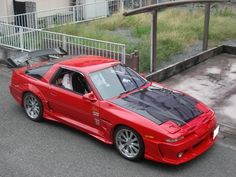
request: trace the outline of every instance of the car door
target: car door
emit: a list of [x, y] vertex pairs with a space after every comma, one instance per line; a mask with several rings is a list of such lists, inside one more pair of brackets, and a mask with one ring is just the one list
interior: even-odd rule
[[[78, 91], [71, 89], [67, 86], [66, 88], [62, 86], [62, 83], [58, 83], [56, 79], [63, 80], [62, 75], [68, 74], [73, 76], [77, 74], [81, 77], [83, 77], [84, 76], [80, 73], [66, 69], [62, 68], [60, 68], [52, 81], [50, 85], [49, 94], [49, 105], [54, 114], [59, 120], [71, 125], [77, 128], [83, 129], [92, 133], [97, 133], [97, 124], [99, 117], [99, 101], [93, 102], [89, 100], [84, 99], [83, 96], [86, 93], [81, 93]], [[69, 82], [71, 81], [66, 80]], [[85, 92], [89, 92], [89, 89], [88, 91]]]

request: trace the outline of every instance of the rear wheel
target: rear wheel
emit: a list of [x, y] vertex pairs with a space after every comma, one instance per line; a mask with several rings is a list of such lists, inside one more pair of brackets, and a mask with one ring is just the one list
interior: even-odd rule
[[115, 145], [119, 153], [124, 157], [129, 160], [133, 160], [134, 161], [139, 160], [143, 157], [144, 151], [144, 146], [143, 141], [140, 135], [134, 130], [130, 128], [123, 126], [119, 127], [118, 127], [115, 132]]
[[27, 93], [24, 95], [23, 102], [24, 109], [26, 113], [29, 118], [30, 119], [34, 121], [40, 121], [42, 120], [42, 116], [43, 110], [42, 104], [38, 97], [35, 95], [31, 93]]

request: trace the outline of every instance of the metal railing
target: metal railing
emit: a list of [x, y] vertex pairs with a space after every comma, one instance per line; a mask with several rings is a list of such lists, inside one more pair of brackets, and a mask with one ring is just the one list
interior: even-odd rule
[[124, 4], [120, 6], [122, 12], [125, 10], [123, 9], [128, 10], [135, 9], [143, 7], [154, 4], [166, 2], [173, 1], [177, 1], [175, 0], [116, 0], [119, 1], [121, 3], [122, 3]]
[[100, 0], [102, 1], [98, 1], [91, 3], [84, 3], [84, 4], [65, 7], [54, 9], [52, 9], [27, 13], [16, 15], [1, 17], [0, 16], [0, 21], [1, 23], [5, 23], [13, 25], [22, 26], [32, 28], [41, 29], [46, 28], [50, 28], [61, 25], [86, 21], [102, 18], [109, 16], [118, 11], [120, 7], [119, 0]]
[[0, 22], [3, 23], [20, 26], [39, 29], [50, 28], [61, 25], [81, 22], [107, 17], [119, 11], [124, 12], [124, 10], [128, 10], [138, 8], [152, 4], [164, 1], [171, 1], [169, 0], [155, 0], [157, 1], [149, 0], [99, 0], [92, 3], [85, 3], [77, 5], [58, 8], [46, 10], [27, 13], [19, 14], [20, 15], [15, 15], [0, 17]]
[[69, 55], [95, 55], [102, 56], [119, 60], [123, 63], [125, 63], [125, 45], [123, 44], [116, 43], [99, 40], [81, 37], [52, 32], [42, 30], [13, 25], [8, 24], [4, 23], [0, 23], [0, 45], [13, 48], [18, 49], [25, 51], [29, 51], [41, 49], [50, 48], [61, 47], [67, 51]]

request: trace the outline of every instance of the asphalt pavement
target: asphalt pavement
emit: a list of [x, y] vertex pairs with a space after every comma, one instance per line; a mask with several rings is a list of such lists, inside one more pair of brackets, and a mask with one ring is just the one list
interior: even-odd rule
[[197, 158], [185, 164], [178, 166], [172, 166], [145, 160], [138, 162], [131, 162], [124, 159], [118, 154], [113, 146], [107, 145], [93, 138], [86, 134], [64, 125], [49, 121], [44, 121], [41, 123], [36, 123], [28, 119], [20, 106], [16, 104], [12, 97], [10, 96], [8, 87], [10, 78], [10, 74], [7, 68], [0, 67], [0, 177], [33, 177], [42, 176], [49, 177], [53, 176], [66, 177], [127, 177], [166, 177], [170, 176], [173, 177], [177, 176], [186, 177], [208, 177], [212, 176], [217, 177], [233, 177], [236, 173], [236, 140], [234, 135], [230, 136], [222, 134], [215, 145], [205, 153]]

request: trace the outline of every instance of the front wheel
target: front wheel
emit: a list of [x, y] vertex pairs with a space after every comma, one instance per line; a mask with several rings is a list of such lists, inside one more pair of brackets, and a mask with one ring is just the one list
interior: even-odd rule
[[139, 160], [143, 157], [144, 151], [144, 146], [143, 141], [140, 135], [134, 130], [130, 128], [123, 126], [120, 127], [119, 126], [115, 132], [115, 145], [119, 153], [124, 157], [129, 160], [133, 160], [134, 161]]
[[27, 115], [30, 119], [30, 120], [37, 121], [37, 122], [42, 120], [43, 109], [42, 104], [38, 97], [31, 93], [27, 93], [24, 95], [23, 102], [24, 109]]

